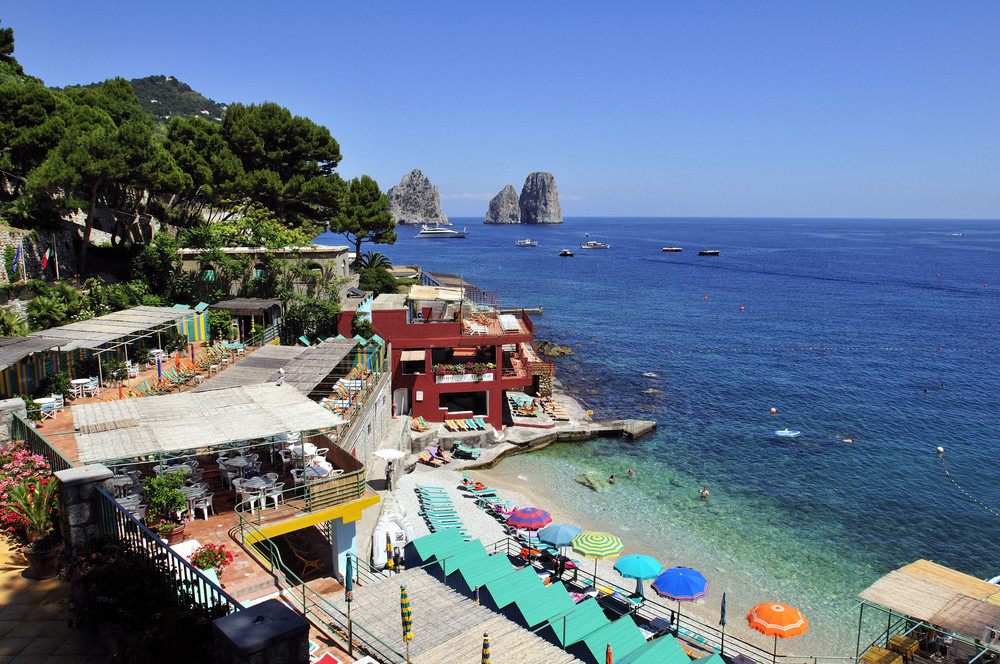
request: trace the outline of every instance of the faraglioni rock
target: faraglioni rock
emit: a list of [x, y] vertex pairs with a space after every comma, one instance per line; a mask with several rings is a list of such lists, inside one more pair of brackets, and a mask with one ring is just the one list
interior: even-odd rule
[[450, 225], [447, 216], [442, 212], [439, 187], [433, 184], [419, 169], [415, 169], [402, 178], [400, 184], [393, 187], [387, 192], [389, 208], [397, 224], [412, 225], [434, 224], [445, 225]]
[[554, 224], [563, 223], [555, 180], [551, 173], [536, 172], [528, 175], [521, 192], [519, 203], [522, 224]]
[[508, 184], [504, 189], [491, 199], [488, 212], [484, 220], [485, 224], [517, 224], [521, 223], [521, 215], [519, 199], [513, 186]]

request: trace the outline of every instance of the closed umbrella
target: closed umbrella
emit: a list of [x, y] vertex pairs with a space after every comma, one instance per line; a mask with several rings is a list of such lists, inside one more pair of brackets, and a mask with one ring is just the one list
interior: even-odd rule
[[606, 649], [606, 664], [613, 664], [613, 654], [612, 645], [608, 641]]
[[348, 634], [348, 645], [349, 655], [353, 657], [353, 625], [351, 617], [351, 604], [353, 600], [353, 574], [352, 559], [350, 553], [347, 556], [345, 580], [345, 601], [347, 605], [349, 627]]
[[490, 660], [490, 638], [488, 633], [484, 633], [483, 639], [483, 646], [482, 651], [481, 664], [489, 664]]
[[412, 620], [412, 614], [408, 597], [405, 585], [400, 585], [400, 592], [401, 612], [403, 639], [406, 644], [406, 649], [407, 663], [409, 664], [409, 642], [413, 639]]
[[774, 636], [774, 643], [773, 660], [776, 664], [776, 645], [778, 637], [785, 639], [805, 633], [808, 629], [807, 619], [795, 608], [779, 603], [759, 603], [747, 615], [749, 626], [767, 636]]
[[394, 553], [391, 535], [387, 531], [386, 536], [386, 543], [387, 559], [386, 566], [392, 569], [394, 566]]
[[617, 537], [606, 533], [596, 532], [585, 532], [573, 538], [571, 545], [574, 551], [586, 557], [591, 557], [595, 559], [594, 581], [596, 586], [597, 560], [618, 556], [624, 548], [621, 540]]
[[708, 581], [699, 571], [684, 567], [674, 567], [663, 572], [653, 582], [652, 587], [658, 595], [678, 602], [677, 626], [679, 629], [681, 616], [680, 607], [680, 601], [695, 601], [704, 597], [708, 586]]
[[633, 554], [624, 557], [615, 563], [614, 569], [620, 573], [623, 577], [637, 580], [637, 594], [641, 597], [643, 593], [642, 581], [646, 579], [651, 579], [657, 577], [663, 570], [663, 565], [650, 556], [639, 554]]
[[727, 602], [726, 593], [724, 592], [721, 602], [720, 615], [719, 623], [722, 628], [720, 650], [720, 654], [724, 654], [724, 649], [725, 629], [727, 617]]

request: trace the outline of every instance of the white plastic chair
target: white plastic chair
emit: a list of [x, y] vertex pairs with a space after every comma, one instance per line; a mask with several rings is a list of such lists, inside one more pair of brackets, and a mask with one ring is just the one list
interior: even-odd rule
[[251, 512], [255, 511], [256, 505], [262, 496], [258, 491], [250, 491], [240, 490], [239, 492], [240, 502], [249, 502]]
[[273, 500], [275, 509], [277, 509], [279, 502], [283, 502], [283, 496], [282, 492], [285, 485], [282, 481], [274, 484], [271, 488], [266, 490], [264, 494], [264, 501], [266, 502], [269, 497]]
[[51, 396], [55, 401], [55, 407], [57, 410], [61, 410], [65, 408], [65, 402], [63, 394], [51, 394]]
[[209, 493], [195, 500], [193, 504], [193, 511], [196, 518], [198, 510], [202, 510], [206, 521], [208, 520], [209, 509], [213, 515], [215, 514], [213, 502], [214, 495], [213, 493]]
[[294, 482], [294, 486], [298, 487], [304, 483], [304, 477], [303, 479], [304, 470], [299, 468], [290, 470], [290, 474], [292, 475]]
[[294, 462], [291, 456], [291, 451], [283, 449], [278, 452], [282, 465], [282, 471], [285, 471], [286, 468]]

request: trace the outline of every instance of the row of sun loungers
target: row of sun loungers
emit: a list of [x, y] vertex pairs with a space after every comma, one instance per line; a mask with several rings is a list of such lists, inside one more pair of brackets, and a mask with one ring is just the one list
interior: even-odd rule
[[554, 420], [570, 420], [569, 415], [562, 404], [550, 398], [543, 398], [541, 402], [543, 410]]
[[430, 531], [435, 532], [448, 529], [456, 529], [466, 541], [471, 541], [470, 537], [455, 509], [448, 492], [441, 487], [436, 487], [416, 485], [417, 496], [421, 507], [419, 513], [424, 519]]
[[464, 419], [453, 419], [445, 420], [444, 424], [446, 429], [453, 432], [466, 431], [484, 431], [488, 428], [483, 418], [479, 417]]

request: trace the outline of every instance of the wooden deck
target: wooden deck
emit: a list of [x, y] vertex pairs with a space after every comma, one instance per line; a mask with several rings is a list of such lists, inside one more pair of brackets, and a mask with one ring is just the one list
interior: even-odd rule
[[[402, 640], [400, 610], [400, 585], [406, 585], [413, 616], [413, 639], [410, 643], [410, 661], [414, 664], [466, 664], [477, 661], [481, 656], [484, 632], [490, 635], [491, 662], [499, 664], [569, 664], [581, 662], [577, 658], [494, 612], [455, 592], [420, 569], [414, 569], [355, 588], [352, 606], [352, 618], [397, 652], [405, 654], [406, 646]], [[324, 594], [325, 599], [345, 613], [344, 593]]]

